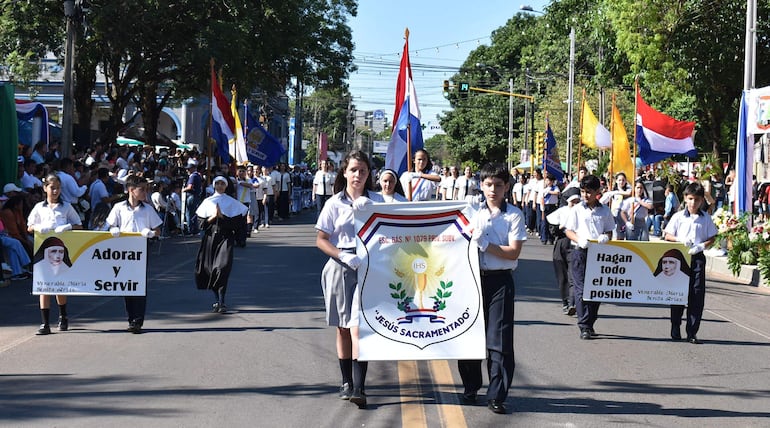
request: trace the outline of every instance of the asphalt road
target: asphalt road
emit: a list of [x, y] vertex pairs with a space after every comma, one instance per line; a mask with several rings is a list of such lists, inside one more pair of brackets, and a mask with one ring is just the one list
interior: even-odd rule
[[245, 249], [238, 249], [228, 297], [229, 314], [209, 314], [214, 294], [194, 289], [192, 274], [198, 243], [195, 239], [175, 238], [150, 247], [148, 314], [143, 335], [127, 334], [122, 298], [72, 297], [69, 302], [70, 331], [43, 337], [34, 336], [40, 320], [36, 297], [30, 295], [30, 281], [16, 282], [0, 291], [0, 425], [18, 427], [380, 427], [476, 427], [493, 426], [552, 427], [712, 427], [770, 427], [770, 314], [770, 294], [762, 289], [710, 280], [699, 345], [669, 341], [668, 308], [602, 304], [596, 329], [600, 336], [594, 341], [580, 341], [574, 318], [562, 315], [551, 264], [550, 248], [534, 239], [526, 244], [516, 276], [517, 290], [515, 339], [517, 370], [507, 405], [514, 413], [495, 416], [483, 406], [459, 406], [461, 388], [454, 361], [372, 362], [368, 374], [369, 410], [362, 410], [336, 398], [340, 373], [334, 347], [334, 329], [325, 327], [319, 276], [325, 257], [314, 246], [313, 214], [306, 213], [253, 236]]

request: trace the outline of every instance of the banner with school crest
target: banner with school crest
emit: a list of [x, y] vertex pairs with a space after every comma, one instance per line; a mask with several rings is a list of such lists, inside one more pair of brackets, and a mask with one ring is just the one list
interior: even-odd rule
[[471, 242], [470, 219], [472, 215], [470, 205], [464, 202], [449, 201], [383, 204], [370, 205], [354, 213], [358, 245], [357, 252], [365, 257], [358, 270], [361, 310], [359, 318], [359, 360], [370, 360], [484, 359], [486, 350], [485, 334], [477, 249]]
[[34, 244], [32, 294], [37, 295], [87, 295], [110, 296], [146, 296], [147, 258], [147, 239], [136, 233], [123, 233], [118, 237], [112, 237], [111, 233], [88, 231], [69, 231], [60, 233], [35, 233]]
[[692, 262], [686, 245], [674, 242], [618, 241], [610, 241], [605, 244], [590, 243], [588, 247], [583, 299], [592, 301], [637, 304], [668, 305], [687, 305]]

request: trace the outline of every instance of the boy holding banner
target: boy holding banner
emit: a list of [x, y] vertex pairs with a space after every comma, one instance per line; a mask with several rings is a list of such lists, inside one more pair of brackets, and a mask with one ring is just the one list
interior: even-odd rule
[[580, 190], [583, 201], [574, 207], [570, 212], [565, 225], [565, 234], [571, 240], [573, 248], [570, 257], [570, 267], [574, 284], [573, 288], [580, 334], [580, 339], [587, 340], [595, 336], [594, 324], [598, 316], [599, 302], [584, 301], [583, 296], [588, 240], [596, 240], [600, 245], [608, 242], [615, 227], [614, 217], [608, 207], [599, 202], [601, 182], [595, 175], [586, 175], [580, 182]]
[[[485, 319], [489, 385], [487, 391], [488, 407], [493, 413], [506, 414], [504, 403], [507, 397], [514, 371], [513, 329], [514, 325], [514, 298], [515, 292], [513, 276], [523, 244], [527, 237], [522, 212], [504, 200], [510, 188], [510, 173], [503, 164], [486, 164], [480, 172], [481, 187], [484, 198], [479, 209], [471, 221], [474, 226], [472, 241], [478, 247], [481, 284]], [[474, 403], [482, 383], [481, 360], [460, 360], [457, 365], [464, 385], [463, 402]]]
[[[143, 177], [132, 175], [127, 177], [125, 185], [128, 195], [128, 200], [120, 202], [114, 205], [105, 222], [110, 226], [109, 230], [113, 237], [118, 237], [123, 232], [136, 232], [147, 238], [154, 238], [160, 231], [160, 226], [163, 222], [154, 209], [147, 201], [147, 182]], [[125, 296], [125, 306], [128, 317], [128, 331], [135, 334], [141, 334], [146, 308], [146, 295], [144, 296]]]
[[[702, 210], [705, 192], [703, 186], [696, 181], [687, 185], [684, 190], [683, 197], [686, 208], [674, 214], [665, 229], [665, 240], [684, 243], [689, 249], [689, 253], [692, 257], [687, 310], [686, 333], [688, 342], [694, 344], [702, 343], [696, 337], [702, 316], [705, 300], [706, 258], [702, 251], [713, 244], [718, 231], [710, 215]], [[684, 306], [676, 305], [671, 307], [671, 336], [673, 340], [681, 340], [681, 333], [680, 329]]]

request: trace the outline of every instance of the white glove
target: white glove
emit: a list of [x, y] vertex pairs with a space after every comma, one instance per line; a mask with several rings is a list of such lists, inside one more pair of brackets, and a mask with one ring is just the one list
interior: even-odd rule
[[700, 253], [705, 250], [705, 244], [703, 243], [699, 243], [701, 244], [696, 244], [692, 245], [688, 251], [689, 255], [694, 255]]
[[686, 247], [691, 248], [695, 245], [693, 240], [691, 239], [685, 239], [687, 240], [681, 242], [686, 246]]
[[35, 227], [34, 225], [34, 230], [40, 233], [42, 233], [44, 234], [52, 231], [53, 229], [49, 227], [39, 226], [41, 225], [36, 225]]
[[626, 229], [630, 231], [632, 231], [634, 230], [634, 226], [633, 223], [629, 222], [626, 222]]
[[478, 247], [481, 252], [485, 252], [488, 247], [489, 243], [488, 239], [484, 235], [483, 230], [476, 228], [472, 235], [471, 241]]
[[147, 228], [143, 228], [140, 233], [143, 237], [147, 238], [151, 238], [155, 237], [155, 232], [151, 229]]
[[360, 211], [365, 211], [368, 207], [368, 205], [372, 205], [373, 201], [367, 197], [363, 196], [360, 196], [353, 201], [352, 206], [353, 210]]
[[58, 226], [54, 229], [55, 234], [56, 233], [61, 233], [65, 231], [69, 231], [72, 230], [72, 225], [70, 224], [66, 224]]
[[601, 234], [597, 239], [598, 243], [600, 244], [604, 244], [608, 242], [609, 241], [609, 237], [605, 234]]
[[356, 254], [348, 252], [341, 251], [338, 256], [340, 261], [348, 266], [352, 269], [356, 269], [360, 266], [361, 260]]
[[588, 240], [584, 238], [580, 238], [577, 244], [579, 248], [586, 249], [588, 245]]
[[110, 234], [114, 237], [119, 237], [121, 232], [119, 227], [113, 227], [109, 229]]

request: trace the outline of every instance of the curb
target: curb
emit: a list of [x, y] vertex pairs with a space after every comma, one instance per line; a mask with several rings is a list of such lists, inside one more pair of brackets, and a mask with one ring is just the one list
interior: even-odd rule
[[706, 271], [708, 279], [726, 280], [740, 284], [758, 287], [768, 287], [769, 285], [763, 282], [757, 266], [753, 265], [742, 265], [739, 274], [734, 276], [727, 264], [727, 257], [723, 256], [707, 256]]

